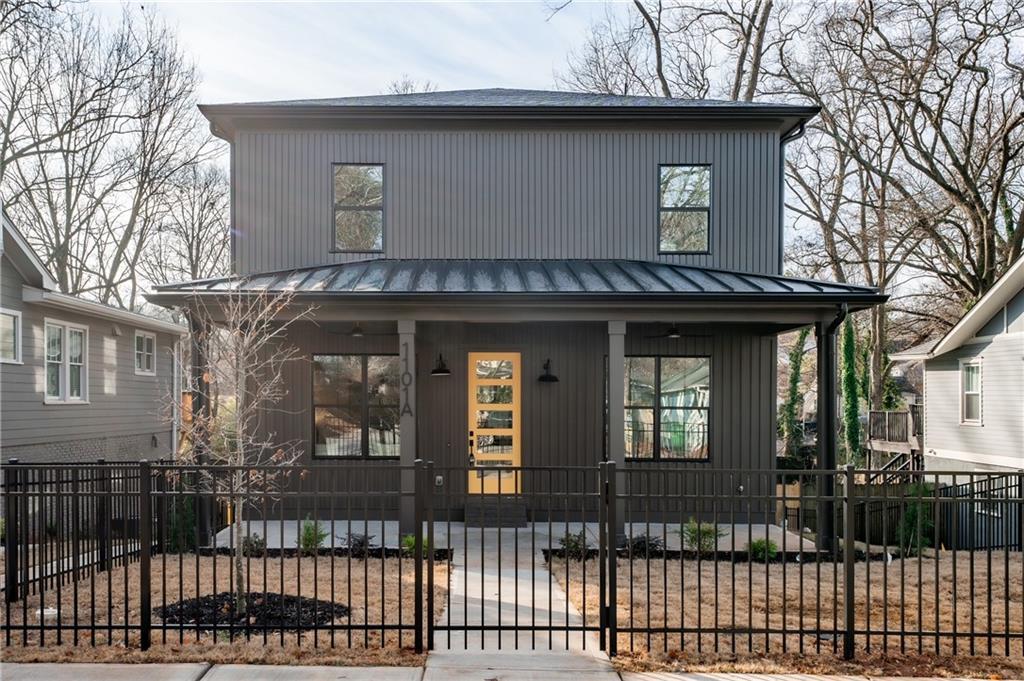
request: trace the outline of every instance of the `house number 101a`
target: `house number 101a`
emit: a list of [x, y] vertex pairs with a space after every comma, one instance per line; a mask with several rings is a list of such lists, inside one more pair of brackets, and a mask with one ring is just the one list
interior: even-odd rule
[[410, 400], [409, 391], [414, 381], [414, 377], [409, 368], [409, 349], [407, 341], [401, 344], [401, 358], [403, 370], [400, 377], [402, 396], [402, 406], [400, 412], [400, 416], [412, 416], [414, 415]]

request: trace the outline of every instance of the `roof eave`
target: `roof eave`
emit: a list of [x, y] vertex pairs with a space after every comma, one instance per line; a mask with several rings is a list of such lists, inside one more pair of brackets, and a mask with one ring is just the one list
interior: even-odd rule
[[672, 121], [716, 120], [727, 118], [734, 120], [796, 120], [795, 124], [785, 125], [783, 132], [787, 132], [803, 121], [808, 121], [820, 112], [820, 107], [796, 105], [732, 106], [701, 107], [697, 106], [455, 106], [364, 106], [229, 104], [199, 104], [199, 110], [210, 122], [214, 134], [230, 141], [240, 121], [284, 119], [354, 120], [553, 120], [623, 121], [628, 120]]

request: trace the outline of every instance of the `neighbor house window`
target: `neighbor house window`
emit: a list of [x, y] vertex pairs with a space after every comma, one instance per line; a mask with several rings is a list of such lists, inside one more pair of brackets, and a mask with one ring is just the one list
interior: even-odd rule
[[710, 391], [710, 359], [706, 357], [629, 357], [625, 358], [625, 426], [626, 458], [640, 460], [707, 460], [709, 453]]
[[961, 391], [961, 423], [980, 425], [982, 421], [982, 408], [981, 385], [982, 378], [980, 362], [976, 361], [961, 362], [960, 369]]
[[11, 363], [21, 363], [21, 312], [15, 311], [0, 309], [0, 362]]
[[47, 402], [84, 402], [87, 398], [88, 375], [87, 377], [88, 332], [86, 327], [67, 323], [47, 320], [45, 324], [45, 393]]
[[397, 356], [370, 355], [313, 355], [313, 369], [314, 455], [318, 457], [398, 457], [400, 444], [399, 417], [399, 360]]
[[339, 164], [334, 166], [334, 207], [335, 249], [342, 251], [365, 252], [379, 252], [383, 250], [383, 199], [384, 165]]
[[155, 375], [155, 351], [156, 339], [155, 334], [142, 331], [135, 331], [135, 346], [134, 351], [135, 373], [138, 375]]
[[663, 253], [706, 253], [709, 249], [711, 167], [703, 165], [662, 165], [659, 169], [659, 251]]

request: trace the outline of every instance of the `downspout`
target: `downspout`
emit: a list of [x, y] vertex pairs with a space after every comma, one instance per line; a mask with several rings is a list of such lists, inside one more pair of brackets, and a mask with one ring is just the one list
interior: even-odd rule
[[778, 223], [779, 235], [777, 269], [776, 274], [782, 275], [784, 264], [784, 251], [785, 235], [784, 230], [785, 208], [785, 150], [788, 143], [802, 138], [805, 134], [805, 122], [800, 122], [796, 127], [791, 129], [781, 136], [779, 148], [779, 166], [778, 170], [779, 180], [779, 200]]
[[848, 305], [844, 303], [839, 305], [833, 319], [827, 323], [823, 320], [816, 324], [818, 351], [818, 406], [817, 410], [818, 450], [818, 469], [824, 472], [821, 478], [822, 495], [826, 498], [822, 503], [822, 512], [819, 518], [816, 539], [817, 548], [826, 551], [834, 551], [836, 547], [835, 508], [835, 485], [837, 430], [836, 388], [837, 382], [836, 344], [835, 340], [836, 332], [848, 315]]

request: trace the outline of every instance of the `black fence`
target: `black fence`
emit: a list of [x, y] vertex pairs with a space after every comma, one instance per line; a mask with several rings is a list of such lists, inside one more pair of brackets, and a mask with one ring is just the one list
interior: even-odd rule
[[[2, 631], [6, 645], [240, 645], [260, 648], [479, 649], [601, 648], [614, 655], [827, 653], [851, 658], [863, 652], [1024, 655], [1023, 475], [907, 471], [893, 484], [864, 485], [876, 471], [725, 470], [663, 465], [561, 467], [441, 468], [425, 461], [409, 467], [377, 462], [285, 467], [201, 467], [144, 463], [127, 465], [7, 466], [4, 492], [5, 602]], [[212, 507], [222, 510], [215, 537], [202, 537], [198, 517]]]

